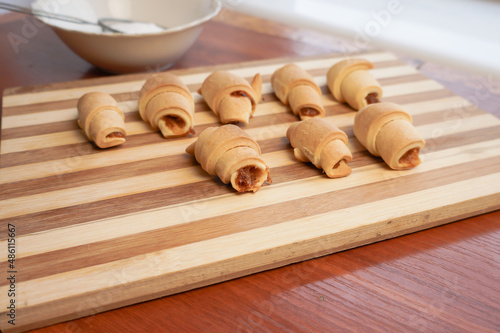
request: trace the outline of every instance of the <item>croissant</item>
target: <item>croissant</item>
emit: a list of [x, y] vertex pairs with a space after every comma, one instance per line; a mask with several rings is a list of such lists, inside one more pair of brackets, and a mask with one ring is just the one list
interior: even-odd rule
[[101, 92], [90, 92], [85, 94], [78, 100], [77, 107], [79, 115], [78, 124], [84, 131], [87, 137], [96, 144], [99, 148], [106, 148], [119, 145], [126, 141], [125, 119], [123, 111], [117, 105], [117, 101], [111, 96]]
[[248, 124], [256, 109], [257, 104], [261, 101], [262, 81], [260, 74], [256, 74], [250, 84], [245, 79], [227, 71], [220, 70], [213, 73], [206, 78], [198, 92], [201, 94], [208, 105], [213, 112], [218, 115], [222, 124], [235, 123], [241, 123]]
[[295, 115], [299, 115], [300, 119], [303, 120], [312, 117], [323, 117], [325, 113], [321, 100], [321, 90], [314, 81], [312, 76], [296, 64], [288, 64], [276, 70], [271, 77], [271, 84], [276, 95], [284, 105], [290, 105], [292, 111]]
[[239, 127], [231, 124], [227, 124], [220, 127], [209, 127], [202, 132], [194, 143], [187, 147], [186, 152], [193, 154], [198, 162], [205, 171], [211, 175], [216, 175], [226, 184], [230, 183], [238, 192], [257, 191], [265, 181], [271, 182], [269, 169], [261, 157], [261, 151], [259, 145]]
[[316, 167], [324, 170], [328, 177], [332, 178], [336, 178], [348, 176], [351, 172], [351, 168], [347, 165], [352, 159], [352, 155], [347, 146], [348, 138], [346, 134], [335, 126], [324, 119], [316, 117], [292, 124], [288, 129], [286, 134], [289, 141], [294, 149], [294, 155], [299, 161], [308, 162], [312, 162]]
[[190, 133], [194, 133], [193, 129], [194, 101], [192, 94], [184, 83], [175, 75], [168, 73], [162, 73], [151, 77], [147, 80], [141, 89], [139, 95], [139, 112], [142, 119], [151, 125], [154, 130], [160, 129], [162, 134], [165, 138], [181, 136], [184, 136]]
[[389, 167], [395, 170], [401, 170], [413, 168], [420, 164], [419, 152], [424, 147], [425, 142], [412, 124], [412, 118], [407, 112], [403, 111], [399, 105], [393, 103], [383, 102], [369, 105], [359, 110], [354, 119], [354, 133], [356, 137], [360, 142], [371, 154], [382, 157]]
[[382, 96], [383, 92], [381, 86], [368, 70], [373, 68], [373, 64], [364, 59], [347, 59], [337, 63], [330, 68], [327, 73], [327, 84], [331, 93], [336, 100], [341, 103], [347, 102], [353, 109], [358, 110], [369, 104], [377, 103]]

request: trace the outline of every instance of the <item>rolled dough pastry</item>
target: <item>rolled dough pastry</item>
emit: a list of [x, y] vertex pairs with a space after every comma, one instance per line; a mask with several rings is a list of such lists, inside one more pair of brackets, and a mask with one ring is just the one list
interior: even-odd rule
[[332, 66], [327, 73], [327, 84], [331, 93], [338, 102], [343, 103], [347, 102], [353, 109], [358, 110], [367, 105], [378, 102], [383, 93], [381, 86], [368, 70], [373, 68], [373, 64], [366, 60], [358, 59], [349, 59], [341, 61]]
[[356, 115], [354, 121], [354, 133], [356, 137], [360, 142], [371, 154], [382, 157], [389, 167], [395, 170], [401, 170], [413, 168], [420, 164], [419, 152], [424, 147], [425, 142], [412, 124], [412, 118], [408, 113], [402, 110], [401, 106], [393, 103], [385, 102], [380, 103], [371, 104], [361, 109]]
[[235, 123], [241, 123], [248, 124], [256, 109], [257, 104], [261, 101], [262, 79], [260, 74], [256, 74], [250, 84], [245, 79], [227, 71], [220, 70], [213, 73], [206, 78], [198, 92], [202, 95], [208, 105], [213, 112], [218, 115], [222, 124]]
[[351, 168], [347, 165], [352, 159], [352, 155], [347, 146], [348, 138], [346, 134], [328, 121], [327, 120], [316, 117], [292, 124], [287, 131], [287, 137], [294, 149], [294, 155], [299, 161], [308, 162], [312, 162], [316, 167], [324, 170], [328, 177], [332, 178], [336, 178], [348, 176], [351, 172]]
[[118, 107], [115, 99], [111, 96], [105, 93], [99, 92], [90, 92], [85, 94], [78, 100], [77, 107], [79, 115], [78, 124], [84, 131], [88, 138], [101, 148], [106, 148], [119, 145], [126, 141], [125, 118], [122, 110]]
[[216, 175], [226, 184], [230, 182], [234, 188], [239, 192], [251, 191], [256, 192], [266, 180], [271, 182], [269, 169], [261, 157], [261, 151], [259, 145], [239, 127], [231, 124], [227, 124], [220, 127], [209, 127], [202, 132], [194, 143], [187, 147], [186, 152], [193, 154], [198, 162], [205, 171], [211, 175]]
[[153, 129], [160, 129], [162, 134], [165, 138], [183, 136], [194, 133], [193, 127], [194, 101], [192, 94], [179, 77], [169, 73], [162, 73], [150, 77], [145, 83], [139, 93], [139, 110], [141, 118], [145, 121], [150, 124]]
[[323, 117], [325, 113], [321, 100], [321, 91], [310, 74], [296, 64], [288, 64], [275, 71], [271, 77], [271, 84], [276, 95], [284, 105], [290, 105], [292, 112], [303, 120], [313, 117]]

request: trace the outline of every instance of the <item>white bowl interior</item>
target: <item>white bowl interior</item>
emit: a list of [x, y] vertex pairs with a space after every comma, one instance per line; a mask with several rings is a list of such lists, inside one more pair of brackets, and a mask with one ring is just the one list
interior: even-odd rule
[[143, 71], [154, 69], [162, 70], [169, 67], [183, 55], [191, 46], [200, 34], [203, 24], [219, 13], [221, 6], [220, 0], [63, 0], [36, 0], [32, 8], [67, 15], [97, 23], [97, 18], [109, 18], [130, 19], [145, 22], [149, 22], [167, 28], [161, 32], [135, 33], [125, 34], [108, 32], [103, 33], [101, 27], [94, 25], [87, 25], [72, 23], [39, 17], [42, 21], [51, 26], [64, 43], [76, 53], [89, 62], [100, 68], [113, 73], [125, 73]]
[[[130, 19], [145, 22], [152, 22], [169, 30], [181, 30], [188, 27], [196, 25], [211, 18], [218, 10], [219, 4], [211, 0], [93, 0], [76, 0], [66, 1], [38, 0], [32, 5], [34, 9], [38, 9], [54, 13], [77, 17], [88, 21], [96, 22], [98, 18], [111, 18]], [[70, 30], [76, 30], [88, 32], [100, 33], [101, 29], [96, 26], [84, 25], [45, 18], [40, 18], [47, 24]]]

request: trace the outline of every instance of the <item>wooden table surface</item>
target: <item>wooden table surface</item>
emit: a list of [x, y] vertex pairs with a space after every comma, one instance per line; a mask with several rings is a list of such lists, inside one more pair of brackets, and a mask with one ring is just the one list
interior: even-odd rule
[[[332, 332], [343, 331], [418, 332], [500, 332], [500, 210], [427, 230], [214, 285], [36, 330], [40, 333], [59, 332]], [[197, 42], [173, 68], [185, 68], [284, 57], [295, 57], [355, 51], [353, 43], [322, 33], [294, 28], [248, 16], [225, 9], [213, 21], [208, 23]], [[53, 83], [108, 75], [73, 54], [48, 27], [36, 28], [14, 48], [11, 41], [16, 36], [22, 36], [31, 19], [17, 14], [7, 14], [0, 17], [0, 89]], [[494, 78], [477, 76], [405, 56], [404, 60], [419, 68], [422, 73], [438, 81], [454, 92], [468, 99], [483, 110], [500, 116], [500, 87]]]

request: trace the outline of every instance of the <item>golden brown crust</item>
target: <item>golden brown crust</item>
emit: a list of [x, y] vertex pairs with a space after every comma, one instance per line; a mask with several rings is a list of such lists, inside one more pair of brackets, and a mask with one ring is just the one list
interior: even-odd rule
[[106, 148], [122, 144], [126, 141], [125, 119], [123, 112], [118, 106], [116, 101], [111, 95], [100, 92], [90, 92], [85, 94], [78, 100], [77, 107], [79, 115], [78, 124], [84, 131], [88, 138], [101, 148]]
[[259, 189], [264, 181], [271, 182], [269, 169], [262, 158], [259, 145], [239, 127], [231, 124], [218, 127], [209, 127], [202, 132], [194, 143], [187, 147], [186, 152], [193, 154], [198, 162], [205, 171], [211, 175], [217, 175], [224, 184], [231, 183], [233, 187], [239, 192], [251, 191], [255, 192]]
[[[164, 137], [174, 137], [187, 135], [193, 131], [194, 107], [194, 100], [192, 95], [187, 86], [183, 83], [181, 79], [174, 75], [169, 73], [163, 73], [150, 77], [144, 84], [139, 94], [139, 112], [143, 120], [150, 124], [153, 129], [160, 129]], [[171, 118], [177, 118], [179, 121], [172, 122], [167, 120]]]
[[257, 105], [261, 99], [262, 79], [260, 74], [256, 74], [251, 83], [241, 77], [227, 71], [220, 70], [213, 73], [206, 78], [198, 92], [202, 95], [204, 99], [212, 111], [219, 116], [222, 124], [233, 123], [243, 123], [248, 124], [249, 120], [254, 114]]
[[402, 170], [412, 168], [420, 164], [421, 162], [418, 155], [419, 151], [424, 147], [425, 142], [412, 124], [411, 116], [398, 105], [393, 103], [384, 102], [384, 103], [371, 104], [361, 109], [356, 115], [354, 121], [354, 133], [356, 137], [365, 148], [372, 154], [376, 156], [381, 156], [391, 169]]
[[327, 84], [331, 93], [338, 102], [343, 103], [347, 102], [353, 109], [358, 110], [367, 105], [369, 103], [365, 98], [369, 95], [376, 96], [379, 100], [383, 93], [381, 86], [368, 70], [373, 68], [373, 64], [365, 59], [356, 58], [354, 59], [347, 59], [334, 64], [327, 73]]
[[351, 173], [351, 169], [347, 165], [352, 159], [352, 155], [347, 147], [348, 139], [346, 134], [328, 121], [320, 118], [310, 118], [310, 119], [296, 123], [290, 126], [287, 132], [287, 137], [294, 148], [294, 155], [300, 161], [308, 161], [314, 164], [316, 167], [324, 170], [328, 177], [335, 178], [347, 176]]
[[311, 75], [296, 64], [288, 64], [275, 71], [271, 77], [271, 83], [276, 96], [286, 105], [290, 105], [293, 113], [297, 115], [303, 120], [312, 117], [323, 117], [325, 112], [321, 100], [321, 91]]

